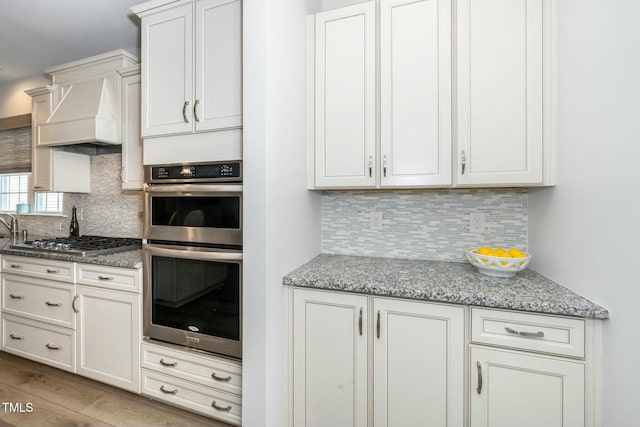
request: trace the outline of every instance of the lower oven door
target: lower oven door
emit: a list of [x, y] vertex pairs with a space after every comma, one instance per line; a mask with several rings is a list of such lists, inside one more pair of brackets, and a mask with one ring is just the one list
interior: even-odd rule
[[150, 338], [233, 357], [241, 358], [242, 350], [242, 251], [149, 243], [143, 245], [144, 281], [143, 319], [144, 335]]

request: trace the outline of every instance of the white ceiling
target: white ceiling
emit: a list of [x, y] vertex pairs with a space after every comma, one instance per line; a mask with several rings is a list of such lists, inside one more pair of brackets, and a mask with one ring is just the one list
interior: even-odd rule
[[44, 75], [42, 69], [121, 48], [139, 56], [140, 50], [139, 19], [130, 11], [130, 7], [145, 0], [0, 0], [0, 86], [17, 80]]

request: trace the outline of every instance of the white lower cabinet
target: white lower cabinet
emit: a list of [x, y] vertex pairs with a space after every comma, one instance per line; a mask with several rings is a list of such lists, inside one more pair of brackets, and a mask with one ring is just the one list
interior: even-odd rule
[[190, 351], [168, 344], [155, 343], [145, 340], [142, 344], [141, 373], [142, 393], [152, 398], [235, 425], [241, 425], [242, 402], [241, 400], [242, 370], [240, 361], [195, 351]]
[[77, 325], [77, 340], [76, 357], [78, 374], [137, 393], [140, 389], [139, 378], [139, 359], [141, 304], [140, 295], [131, 293], [77, 285], [76, 289]]
[[312, 290], [295, 289], [293, 293], [293, 423], [294, 427], [331, 426], [442, 426], [463, 426], [464, 404], [464, 311], [462, 307]]

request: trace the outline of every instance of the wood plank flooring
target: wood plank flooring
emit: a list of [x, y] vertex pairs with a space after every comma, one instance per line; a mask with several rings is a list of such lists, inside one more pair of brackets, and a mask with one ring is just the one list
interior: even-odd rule
[[122, 390], [0, 351], [0, 427], [11, 426], [83, 427], [104, 426], [133, 426], [198, 427], [202, 426], [221, 427], [231, 427], [226, 424], [163, 404], [129, 392]]

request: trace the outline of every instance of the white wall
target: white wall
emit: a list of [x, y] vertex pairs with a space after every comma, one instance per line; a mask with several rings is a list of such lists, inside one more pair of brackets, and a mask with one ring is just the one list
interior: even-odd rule
[[529, 197], [529, 247], [534, 256], [532, 263], [534, 269], [602, 305], [610, 310], [611, 319], [604, 322], [603, 383], [603, 427], [640, 426], [638, 403], [640, 376], [640, 339], [638, 250], [640, 246], [640, 166], [640, 26], [640, 3], [636, 0], [559, 0], [558, 153], [558, 183], [556, 188], [532, 191]]
[[7, 85], [0, 85], [0, 118], [12, 117], [13, 116], [31, 113], [31, 97], [23, 92], [26, 90], [50, 84], [50, 79], [46, 79], [43, 75], [30, 78], [26, 78], [22, 80], [6, 84]]
[[287, 367], [285, 307], [285, 290], [281, 277], [320, 252], [320, 195], [306, 190], [306, 14], [318, 11], [319, 2], [312, 0], [272, 0], [267, 3], [262, 0], [244, 0], [244, 172], [244, 234], [243, 421], [245, 427], [262, 426], [283, 427], [287, 425]]

